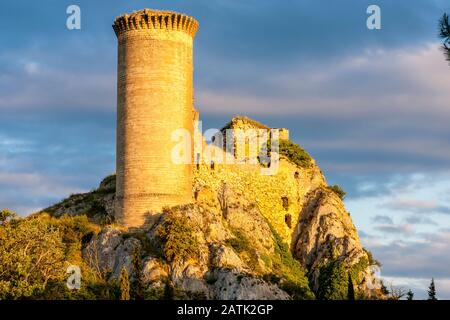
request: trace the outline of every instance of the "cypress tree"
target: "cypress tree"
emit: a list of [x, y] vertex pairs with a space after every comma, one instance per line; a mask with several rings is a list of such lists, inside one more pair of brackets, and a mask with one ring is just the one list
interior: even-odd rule
[[428, 300], [437, 300], [436, 295], [436, 290], [434, 280], [434, 278], [432, 278], [428, 291]]
[[355, 300], [355, 295], [353, 282], [350, 272], [348, 275], [348, 300]]
[[127, 270], [123, 267], [121, 271], [120, 282], [120, 300], [130, 300], [130, 287], [129, 278]]
[[142, 300], [144, 299], [143, 294], [143, 290], [144, 286], [143, 283], [142, 270], [141, 265], [142, 265], [140, 249], [136, 248], [134, 251], [133, 256], [133, 269], [135, 281], [134, 286], [134, 296], [136, 300]]

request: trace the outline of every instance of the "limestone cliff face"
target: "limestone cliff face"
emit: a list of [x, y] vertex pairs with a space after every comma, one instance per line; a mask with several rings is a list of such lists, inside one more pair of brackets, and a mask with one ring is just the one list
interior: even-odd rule
[[195, 197], [195, 204], [168, 208], [154, 217], [149, 225], [135, 230], [125, 230], [111, 224], [113, 215], [114, 191], [114, 176], [106, 178], [97, 190], [90, 193], [72, 196], [61, 203], [45, 210], [57, 216], [64, 214], [76, 215], [86, 213], [93, 220], [104, 225], [103, 231], [91, 239], [83, 252], [85, 261], [111, 279], [119, 277], [121, 268], [127, 268], [133, 280], [132, 256], [138, 250], [142, 263], [142, 271], [147, 290], [158, 295], [170, 282], [177, 291], [194, 298], [223, 299], [309, 299], [319, 295], [325, 271], [330, 264], [338, 263], [350, 273], [356, 292], [367, 297], [380, 297], [378, 292], [370, 289], [369, 284], [375, 282], [370, 266], [373, 262], [361, 245], [357, 231], [341, 199], [328, 185], [320, 169], [312, 159], [304, 164], [296, 164], [287, 156], [281, 156], [279, 171], [274, 175], [262, 175], [260, 165], [198, 165], [194, 172], [193, 193]]
[[353, 268], [358, 268], [354, 279], [358, 288], [370, 295], [367, 285], [375, 280], [369, 269], [370, 261], [367, 253], [361, 245], [356, 228], [353, 224], [350, 215], [346, 210], [340, 198], [332, 191], [323, 188], [319, 188], [310, 192], [305, 199], [305, 204], [301, 213], [299, 222], [294, 237], [294, 245], [293, 250], [294, 254], [305, 267], [309, 270], [312, 288], [316, 292], [319, 288], [319, 278], [321, 269], [329, 263], [335, 261], [341, 262], [350, 269]]

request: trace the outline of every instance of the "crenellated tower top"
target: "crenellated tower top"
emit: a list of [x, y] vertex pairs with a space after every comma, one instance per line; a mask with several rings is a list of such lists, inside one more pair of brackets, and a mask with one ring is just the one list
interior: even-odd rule
[[125, 14], [116, 18], [112, 27], [118, 37], [120, 33], [131, 30], [150, 29], [163, 29], [180, 31], [184, 32], [193, 37], [195, 37], [199, 24], [193, 17], [172, 11], [163, 11], [151, 9], [145, 9], [129, 14]]

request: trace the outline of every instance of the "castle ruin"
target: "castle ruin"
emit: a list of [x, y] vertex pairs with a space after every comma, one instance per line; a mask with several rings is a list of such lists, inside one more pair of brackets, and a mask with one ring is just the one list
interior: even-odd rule
[[[191, 17], [176, 12], [146, 9], [121, 16], [114, 21], [113, 27], [118, 39], [117, 110], [117, 143], [115, 216], [118, 223], [125, 227], [139, 227], [146, 223], [146, 219], [164, 208], [193, 202], [193, 188], [194, 162], [198, 171], [199, 162], [206, 162], [214, 171], [215, 161], [204, 156], [200, 150], [205, 142], [201, 133], [198, 129], [199, 115], [193, 105], [193, 41], [198, 28], [198, 22]], [[258, 166], [261, 149], [261, 131], [274, 130], [247, 117], [235, 117], [221, 131], [223, 145], [213, 151], [223, 158], [227, 151], [240, 164], [254, 164]], [[173, 133], [183, 128], [190, 136], [186, 148], [189, 152], [188, 161], [181, 163], [174, 162], [173, 155], [174, 140]], [[225, 130], [232, 130], [233, 150], [226, 150]], [[289, 130], [279, 127], [279, 140], [289, 140]]]

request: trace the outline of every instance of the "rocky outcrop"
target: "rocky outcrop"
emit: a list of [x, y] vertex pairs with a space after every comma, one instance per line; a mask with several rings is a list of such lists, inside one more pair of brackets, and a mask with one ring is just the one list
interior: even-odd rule
[[288, 294], [275, 285], [271, 284], [260, 279], [244, 276], [238, 273], [227, 271], [218, 271], [216, 275], [217, 279], [214, 285], [213, 294], [214, 299], [227, 300], [287, 300], [291, 298]]
[[[109, 280], [118, 279], [122, 268], [126, 269], [133, 281], [135, 273], [132, 256], [138, 251], [142, 262], [141, 266], [143, 280], [149, 290], [161, 288], [170, 283], [176, 288], [192, 296], [213, 299], [291, 299], [289, 293], [283, 290], [280, 282], [272, 281], [271, 278], [290, 278], [290, 267], [285, 265], [280, 254], [288, 254], [288, 252], [281, 253], [275, 249], [276, 240], [268, 223], [261, 215], [255, 205], [251, 208], [245, 203], [238, 203], [232, 200], [234, 195], [230, 193], [229, 213], [224, 216], [219, 204], [213, 202], [172, 208], [166, 212], [149, 228], [138, 230], [128, 231], [108, 226], [90, 240], [83, 252], [83, 258], [91, 268], [106, 276]], [[304, 272], [294, 275], [294, 279], [299, 279], [295, 285], [306, 292], [305, 298], [312, 297]]]
[[195, 197], [195, 204], [170, 208], [152, 218], [151, 223], [139, 229], [126, 230], [111, 226], [114, 205], [115, 177], [111, 176], [104, 179], [97, 190], [85, 194], [75, 195], [45, 210], [56, 216], [86, 214], [94, 221], [104, 226], [102, 232], [92, 238], [83, 251], [83, 257], [90, 267], [111, 280], [119, 278], [122, 268], [126, 268], [133, 281], [133, 256], [138, 251], [143, 280], [149, 292], [159, 292], [168, 285], [173, 286], [174, 292], [180, 291], [195, 297], [215, 299], [311, 299], [320, 291], [324, 272], [329, 265], [336, 262], [350, 274], [355, 288], [360, 296], [371, 297], [380, 295], [368, 285], [376, 280], [370, 266], [373, 262], [361, 244], [357, 231], [338, 193], [328, 186], [322, 172], [312, 158], [306, 162], [292, 161], [288, 156], [294, 151], [306, 155], [300, 148], [292, 148], [281, 157], [279, 170], [273, 175], [262, 175], [260, 165], [198, 165], [194, 173], [193, 193]]
[[295, 241], [294, 254], [304, 266], [308, 269], [312, 279], [313, 290], [318, 290], [319, 285], [318, 280], [320, 272], [320, 268], [326, 265], [330, 262], [338, 260], [349, 268], [363, 261], [367, 264], [361, 271], [363, 273], [368, 268], [368, 257], [361, 244], [356, 229], [353, 224], [350, 215], [345, 209], [341, 199], [332, 191], [322, 187], [311, 192], [307, 197], [305, 206], [302, 211], [295, 235]]
[[99, 188], [91, 192], [79, 194], [74, 194], [59, 203], [47, 208], [41, 211], [57, 217], [64, 215], [76, 216], [85, 214], [94, 222], [101, 225], [106, 225], [114, 222], [115, 181], [115, 175], [106, 177], [100, 184]]
[[122, 268], [126, 269], [131, 276], [133, 273], [132, 265], [133, 257], [136, 251], [140, 253], [142, 244], [138, 239], [130, 237], [125, 239], [123, 233], [118, 229], [111, 227], [106, 227], [102, 232], [91, 240], [83, 251], [83, 258], [90, 267], [98, 273], [109, 279], [117, 279], [120, 275]]

